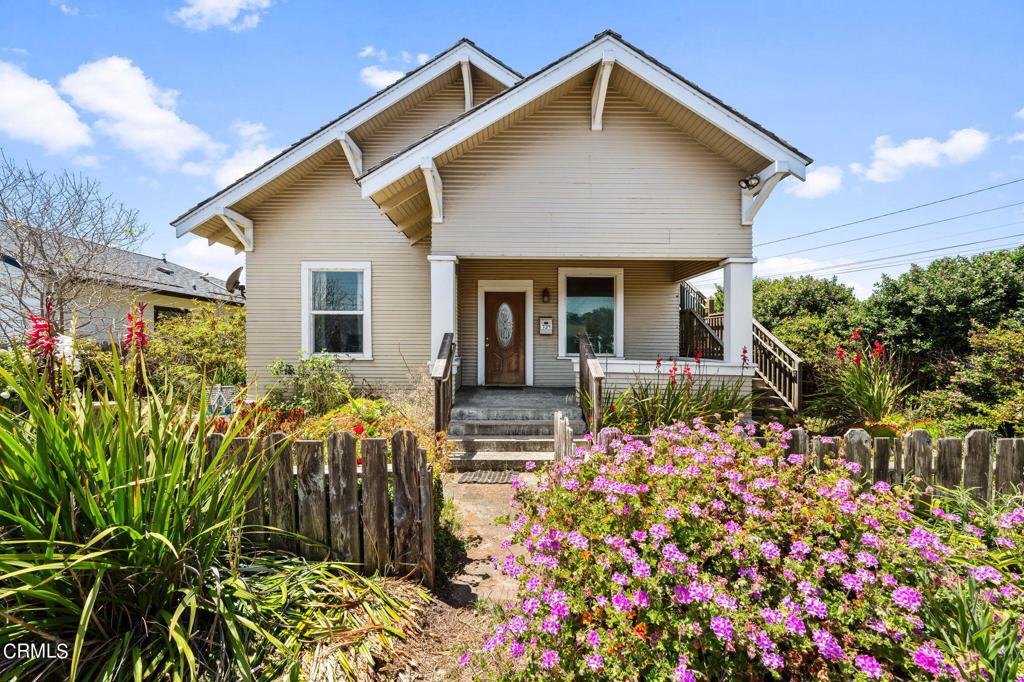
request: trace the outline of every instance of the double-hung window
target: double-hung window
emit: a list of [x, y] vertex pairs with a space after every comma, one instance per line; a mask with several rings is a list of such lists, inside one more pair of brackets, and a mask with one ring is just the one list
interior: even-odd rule
[[623, 270], [618, 268], [559, 268], [559, 351], [562, 356], [579, 354], [578, 333], [586, 330], [596, 354], [623, 357]]
[[302, 343], [304, 352], [332, 354], [348, 359], [372, 359], [371, 340], [371, 268], [369, 262], [304, 262], [301, 269], [302, 283]]

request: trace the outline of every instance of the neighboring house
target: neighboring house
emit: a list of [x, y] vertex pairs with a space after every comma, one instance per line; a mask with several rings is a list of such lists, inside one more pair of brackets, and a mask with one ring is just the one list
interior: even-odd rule
[[[244, 305], [244, 297], [228, 292], [224, 281], [166, 260], [118, 249], [110, 249], [106, 258], [93, 258], [91, 269], [81, 271], [80, 276], [85, 285], [82, 289], [82, 301], [71, 303], [71, 313], [80, 312], [76, 334], [102, 341], [121, 337], [128, 313], [133, 304], [146, 304], [145, 318], [151, 325], [164, 317], [183, 314], [199, 302], [210, 301], [234, 305]], [[43, 303], [33, 298], [20, 301], [32, 310], [20, 312], [18, 298], [11, 295], [25, 276], [18, 258], [19, 249], [14, 237], [0, 241], [0, 324], [10, 333], [16, 333], [27, 326], [27, 312], [39, 313]]]
[[[269, 362], [301, 351], [330, 353], [345, 361], [355, 378], [377, 385], [408, 382], [409, 370], [435, 357], [446, 332], [456, 336], [460, 385], [570, 387], [577, 380], [579, 331], [587, 330], [611, 383], [624, 383], [697, 346], [700, 334], [715, 332], [717, 351], [704, 352], [703, 372], [749, 382], [752, 372], [743, 359], [756, 353], [752, 312], [752, 220], [774, 186], [788, 174], [803, 179], [811, 158], [609, 31], [526, 78], [465, 39], [172, 221], [179, 236], [192, 234], [246, 251], [248, 360], [253, 379], [266, 379]], [[725, 313], [716, 321], [681, 305], [680, 295], [694, 297], [684, 280], [724, 268]]]

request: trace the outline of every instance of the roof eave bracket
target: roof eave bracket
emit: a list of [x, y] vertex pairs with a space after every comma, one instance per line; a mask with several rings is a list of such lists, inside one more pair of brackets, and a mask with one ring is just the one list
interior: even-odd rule
[[797, 177], [803, 181], [805, 174], [805, 167], [798, 168], [788, 161], [776, 161], [756, 174], [757, 182], [755, 186], [748, 189], [741, 190], [741, 225], [746, 226], [751, 226], [756, 215], [764, 204], [774, 188], [781, 180], [790, 175]]
[[444, 219], [443, 208], [443, 184], [439, 173], [433, 158], [426, 158], [421, 163], [421, 169], [423, 173], [426, 184], [431, 210], [431, 219], [432, 223], [442, 223]]
[[467, 111], [473, 107], [474, 96], [472, 79], [471, 64], [467, 57], [460, 62], [462, 80], [464, 87], [464, 93], [465, 99], [464, 106], [464, 110]]
[[215, 213], [221, 220], [242, 246], [242, 249], [236, 249], [236, 253], [242, 250], [246, 252], [250, 252], [254, 250], [254, 224], [252, 220], [245, 216], [229, 208], [223, 207], [219, 207], [215, 209]]
[[361, 150], [352, 139], [347, 132], [342, 132], [337, 135], [337, 140], [353, 173], [353, 177], [358, 177], [362, 174], [363, 168], [363, 155]]
[[603, 127], [603, 115], [611, 73], [615, 63], [614, 57], [606, 53], [598, 66], [598, 70], [594, 80], [592, 91], [592, 106], [591, 127], [592, 131], [601, 131]]

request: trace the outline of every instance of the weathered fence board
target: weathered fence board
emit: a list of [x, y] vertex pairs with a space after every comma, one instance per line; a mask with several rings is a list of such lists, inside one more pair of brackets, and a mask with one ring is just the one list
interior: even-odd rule
[[864, 429], [852, 429], [846, 435], [846, 450], [845, 454], [847, 460], [857, 464], [860, 468], [857, 477], [865, 481], [869, 475], [871, 462], [870, 439], [869, 435]]
[[1024, 439], [1004, 439], [997, 440], [996, 481], [995, 491], [1003, 494], [1011, 492], [1015, 486], [1020, 487], [1024, 482]]
[[873, 480], [876, 481], [891, 482], [892, 474], [890, 470], [890, 462], [892, 457], [893, 441], [891, 438], [881, 437], [874, 438], [874, 456], [872, 464]]
[[330, 502], [329, 517], [330, 541], [333, 559], [355, 563], [361, 563], [361, 551], [359, 533], [359, 512], [358, 497], [356, 439], [352, 433], [332, 433], [328, 440], [329, 498]]
[[[272, 447], [280, 452], [268, 475], [268, 526], [292, 533], [296, 526], [295, 491], [291, 446], [291, 442], [285, 442], [285, 434], [274, 433], [269, 438]], [[293, 552], [297, 550], [296, 540], [292, 537], [279, 533], [272, 533], [270, 539], [271, 548]]]
[[982, 500], [995, 495], [1024, 489], [1024, 438], [995, 440], [990, 432], [978, 430], [970, 432], [966, 438], [941, 438], [933, 445], [931, 436], [924, 430], [911, 431], [901, 439], [878, 437], [871, 440], [862, 429], [852, 429], [843, 438], [814, 437], [808, 445], [806, 430], [793, 428], [787, 452], [814, 456], [816, 465], [821, 466], [838, 457], [860, 465], [862, 479], [874, 481], [900, 482], [912, 475], [923, 499], [929, 486], [969, 488], [977, 499]]
[[382, 573], [386, 570], [388, 562], [388, 513], [386, 445], [384, 439], [367, 439], [362, 442], [363, 476], [363, 510], [362, 514], [363, 532], [363, 566], [367, 573]]
[[966, 454], [964, 464], [964, 487], [970, 489], [975, 498], [983, 500], [988, 498], [988, 485], [991, 468], [991, 452], [993, 441], [992, 435], [988, 431], [974, 430], [969, 432], [965, 440], [966, 446]]
[[[266, 477], [264, 494], [254, 497], [254, 507], [246, 509], [246, 538], [252, 542], [267, 543], [271, 549], [297, 553], [313, 561], [330, 559], [354, 564], [368, 574], [393, 572], [403, 575], [417, 574], [427, 585], [433, 585], [435, 576], [433, 476], [424, 449], [419, 448], [414, 433], [400, 430], [391, 441], [392, 476], [388, 466], [388, 443], [382, 439], [359, 440], [351, 433], [333, 433], [325, 440], [291, 440], [276, 432], [251, 449], [248, 439], [237, 439], [222, 453], [233, 466], [264, 467], [275, 456]], [[210, 437], [206, 445], [211, 458], [222, 450], [222, 436]], [[393, 490], [394, 529], [390, 526]]]

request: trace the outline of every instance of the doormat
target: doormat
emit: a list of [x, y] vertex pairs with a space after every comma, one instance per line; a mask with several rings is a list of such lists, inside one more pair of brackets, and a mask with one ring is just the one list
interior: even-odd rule
[[511, 484], [515, 475], [515, 472], [507, 470], [501, 471], [475, 471], [462, 473], [457, 482], [461, 484]]

